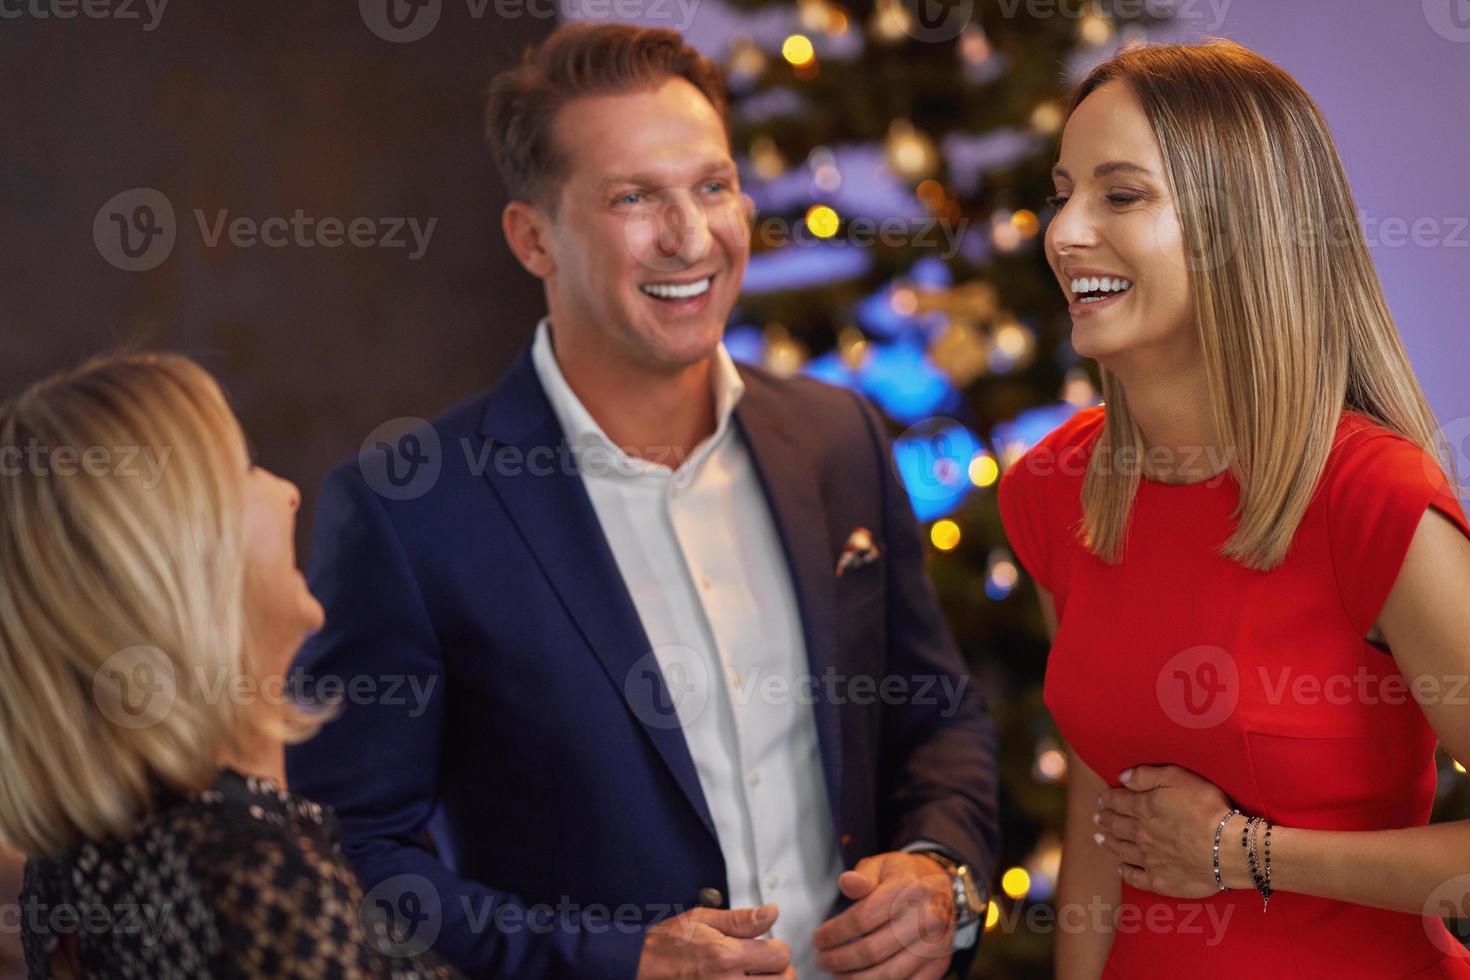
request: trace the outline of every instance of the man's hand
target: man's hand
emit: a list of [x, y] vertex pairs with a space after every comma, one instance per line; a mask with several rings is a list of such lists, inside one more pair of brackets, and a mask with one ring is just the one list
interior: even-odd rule
[[813, 936], [819, 968], [839, 976], [858, 974], [864, 978], [939, 980], [949, 969], [956, 925], [952, 878], [942, 866], [919, 853], [891, 852], [864, 859], [838, 879], [839, 890], [855, 903], [819, 927]]
[[796, 980], [787, 944], [776, 940], [759, 940], [774, 924], [780, 912], [776, 905], [768, 904], [761, 907], [732, 910], [697, 908], [663, 921], [649, 929], [646, 935], [636, 980], [679, 980], [683, 978], [742, 978], [748, 975], [777, 975], [786, 980]]

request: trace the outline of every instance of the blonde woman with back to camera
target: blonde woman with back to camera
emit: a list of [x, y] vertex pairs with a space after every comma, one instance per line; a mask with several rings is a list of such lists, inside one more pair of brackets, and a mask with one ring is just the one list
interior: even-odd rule
[[0, 759], [0, 838], [27, 854], [19, 922], [31, 977], [457, 977], [433, 955], [396, 945], [339, 853], [335, 816], [284, 787], [283, 744], [311, 736], [323, 721], [285, 698], [284, 673], [302, 640], [321, 625], [322, 611], [294, 564], [297, 488], [251, 462], [243, 433], [216, 383], [197, 364], [176, 354], [111, 356], [38, 384], [0, 409]]

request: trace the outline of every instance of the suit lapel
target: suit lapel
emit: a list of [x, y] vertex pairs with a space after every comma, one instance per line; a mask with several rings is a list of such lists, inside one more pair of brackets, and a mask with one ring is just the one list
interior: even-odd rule
[[522, 465], [508, 473], [493, 465], [487, 468], [487, 477], [562, 602], [620, 695], [639, 722], [693, 808], [713, 836], [716, 832], [681, 728], [671, 710], [672, 702], [638, 614], [570, 452], [562, 452], [564, 435], [536, 374], [528, 347], [490, 396], [482, 431], [497, 443], [520, 449], [524, 463], [530, 463], [525, 454], [538, 447], [550, 447], [552, 463], [549, 467]]
[[[808, 448], [800, 446], [773, 401], [768, 381], [742, 370], [747, 389], [734, 413], [750, 452], [779, 533], [796, 592], [810, 672], [819, 679], [836, 670], [835, 631], [836, 591], [832, 552], [827, 534], [825, 512]], [[836, 706], [818, 695], [813, 706], [829, 801], [835, 826], [840, 826], [841, 746], [840, 718]]]

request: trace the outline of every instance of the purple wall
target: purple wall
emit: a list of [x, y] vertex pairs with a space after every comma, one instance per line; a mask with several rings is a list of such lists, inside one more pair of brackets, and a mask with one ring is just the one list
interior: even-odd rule
[[[1464, 327], [1470, 303], [1470, 186], [1467, 182], [1470, 142], [1470, 5], [1462, 0], [1361, 0], [1348, 4], [1326, 0], [1213, 0], [1224, 8], [1223, 24], [1212, 28], [1216, 15], [1200, 0], [1196, 34], [1208, 31], [1243, 43], [1275, 61], [1297, 78], [1318, 102], [1336, 138], [1390, 306], [1421, 383], [1447, 434], [1455, 440], [1461, 476], [1470, 480], [1470, 342]], [[1421, 229], [1417, 244], [1412, 230], [1418, 221]]]

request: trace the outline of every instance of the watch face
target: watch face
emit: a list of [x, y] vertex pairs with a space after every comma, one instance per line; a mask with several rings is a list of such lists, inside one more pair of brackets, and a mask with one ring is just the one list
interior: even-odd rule
[[984, 903], [973, 877], [965, 867], [960, 867], [955, 876], [955, 883], [956, 901], [960, 908], [959, 920], [963, 923], [967, 923], [979, 917]]

